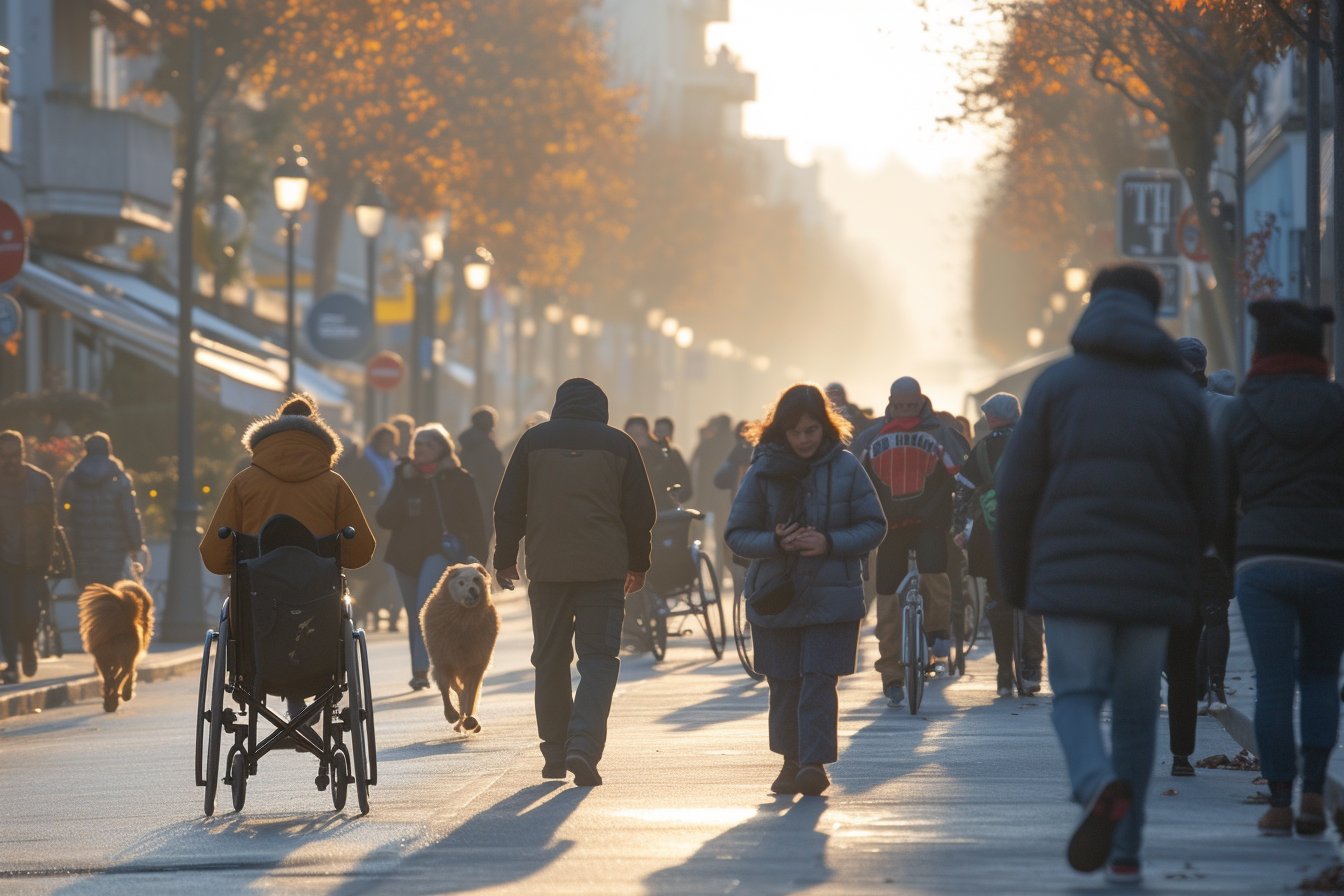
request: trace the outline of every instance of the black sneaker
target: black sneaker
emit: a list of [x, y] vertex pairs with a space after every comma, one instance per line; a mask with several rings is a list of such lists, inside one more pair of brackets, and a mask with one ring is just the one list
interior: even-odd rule
[[1195, 770], [1189, 760], [1188, 756], [1184, 756], [1173, 754], [1170, 774], [1175, 777], [1191, 777], [1196, 775]]
[[563, 779], [567, 777], [567, 772], [564, 760], [555, 759], [557, 760], [545, 760], [541, 774], [544, 779]]
[[794, 794], [799, 792], [796, 780], [799, 770], [799, 765], [796, 760], [786, 759], [778, 775], [771, 785], [770, 790], [777, 794]]
[[574, 783], [578, 786], [588, 787], [601, 785], [603, 781], [595, 766], [585, 757], [575, 752], [567, 756], [564, 764], [566, 769], [574, 775]]
[[1104, 867], [1110, 854], [1115, 827], [1130, 811], [1132, 804], [1132, 792], [1129, 783], [1117, 779], [1106, 783], [1091, 800], [1068, 845], [1067, 858], [1070, 867], [1081, 872], [1092, 872]]
[[13, 664], [9, 664], [0, 674], [0, 684], [18, 684], [20, 680], [18, 669]]
[[38, 662], [36, 639], [25, 639], [21, 644], [21, 664], [23, 676], [31, 678], [36, 674]]
[[831, 783], [822, 765], [818, 764], [807, 764], [800, 768], [795, 779], [798, 792], [804, 795], [813, 796], [819, 795], [827, 789]]

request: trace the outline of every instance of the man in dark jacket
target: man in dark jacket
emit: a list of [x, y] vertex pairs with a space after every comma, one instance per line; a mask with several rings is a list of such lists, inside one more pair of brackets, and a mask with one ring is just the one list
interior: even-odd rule
[[0, 431], [0, 646], [8, 666], [0, 675], [0, 683], [14, 684], [19, 682], [20, 660], [24, 676], [35, 676], [37, 666], [36, 629], [39, 602], [45, 586], [45, 574], [51, 560], [55, 519], [54, 491], [51, 476], [25, 461], [25, 447], [22, 434], [12, 430]]
[[[1071, 337], [1075, 354], [1044, 372], [1035, 383], [995, 476], [998, 501], [997, 554], [1004, 595], [1011, 605], [1044, 614], [1055, 724], [1076, 800], [1087, 807], [1067, 849], [1070, 866], [1093, 872], [1109, 862], [1108, 877], [1116, 881], [1137, 882], [1145, 797], [1153, 763], [1161, 674], [1169, 627], [1190, 618], [1200, 559], [1212, 535], [1214, 511], [1211, 444], [1199, 390], [1186, 372], [1174, 342], [1155, 322], [1162, 283], [1148, 267], [1129, 264], [1100, 270], [1092, 283], [1090, 303]], [[1107, 753], [1101, 725], [1101, 710], [1108, 699], [1112, 702], [1111, 751]]]
[[890, 529], [877, 553], [876, 572], [877, 635], [880, 655], [874, 666], [881, 675], [884, 694], [892, 707], [904, 702], [902, 650], [902, 608], [896, 594], [907, 572], [909, 551], [916, 551], [927, 634], [930, 639], [932, 672], [947, 673], [951, 627], [951, 584], [948, 574], [948, 545], [953, 516], [953, 497], [960, 466], [966, 451], [963, 438], [939, 419], [917, 380], [907, 376], [892, 382], [885, 417], [855, 438], [850, 450], [862, 460], [880, 496]]
[[60, 518], [68, 537], [73, 557], [77, 584], [82, 588], [93, 583], [111, 585], [123, 578], [127, 560], [147, 550], [142, 539], [141, 519], [136, 505], [133, 481], [111, 449], [110, 439], [105, 433], [96, 432], [84, 438], [85, 455], [67, 475], [60, 490]]
[[471, 412], [471, 425], [459, 434], [459, 456], [464, 468], [472, 474], [480, 501], [482, 518], [485, 522], [487, 543], [493, 536], [493, 517], [492, 510], [504, 469], [503, 457], [494, 439], [494, 433], [498, 420], [498, 413], [493, 407], [481, 406]]
[[[509, 461], [495, 503], [496, 579], [507, 590], [518, 580], [517, 555], [520, 540], [526, 537], [530, 603], [534, 630], [535, 706], [545, 778], [564, 778], [571, 771], [578, 786], [602, 784], [597, 768], [604, 750], [609, 712], [620, 664], [618, 656], [626, 595], [641, 590], [651, 559], [651, 534], [657, 511], [639, 449], [628, 436], [608, 425], [608, 401], [602, 390], [588, 379], [575, 378], [560, 385], [550, 420], [524, 432]], [[576, 692], [571, 692], [570, 661], [577, 652], [580, 680]]]
[[662, 443], [654, 438], [647, 416], [635, 415], [626, 419], [623, 430], [633, 440], [640, 452], [652, 490], [658, 510], [674, 509], [678, 503], [689, 499], [692, 493], [692, 485], [689, 471], [679, 452], [675, 456], [670, 454]]

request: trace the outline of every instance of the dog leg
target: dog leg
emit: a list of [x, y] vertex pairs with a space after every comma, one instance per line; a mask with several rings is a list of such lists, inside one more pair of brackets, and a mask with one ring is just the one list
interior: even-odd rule
[[433, 676], [441, 692], [444, 705], [444, 717], [451, 724], [459, 721], [460, 715], [451, 700], [452, 680], [450, 674], [435, 664], [432, 668]]
[[125, 675], [121, 689], [121, 698], [123, 702], [127, 702], [134, 698], [136, 682], [136, 660], [132, 661], [125, 671]]
[[95, 657], [95, 663], [102, 679], [103, 707], [106, 712], [114, 712], [118, 706], [117, 683], [118, 670], [113, 664], [111, 660], [100, 657]]
[[464, 730], [472, 733], [479, 732], [481, 728], [479, 721], [473, 716], [479, 704], [480, 693], [483, 683], [484, 669], [473, 669], [464, 676], [460, 700], [463, 717], [462, 725]]

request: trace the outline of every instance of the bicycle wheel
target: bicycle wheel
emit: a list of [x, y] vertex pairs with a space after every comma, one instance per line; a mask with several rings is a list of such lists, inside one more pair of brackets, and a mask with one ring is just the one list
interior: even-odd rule
[[949, 674], [965, 675], [966, 654], [969, 650], [969, 646], [966, 642], [966, 615], [967, 601], [964, 589], [959, 594], [954, 592], [952, 610], [950, 616], [952, 654], [950, 658], [949, 669]]
[[985, 619], [985, 608], [986, 598], [983, 580], [978, 577], [968, 576], [967, 588], [966, 615], [967, 649], [973, 648], [980, 638], [982, 625]]
[[746, 615], [746, 600], [744, 592], [735, 593], [733, 614], [734, 628], [734, 638], [740, 662], [748, 676], [757, 681], [764, 680], [764, 675], [756, 671], [753, 660], [750, 624]]
[[1014, 608], [1013, 615], [1013, 667], [1014, 682], [1019, 696], [1027, 696], [1023, 673], [1025, 634], [1025, 617], [1023, 611]]
[[903, 608], [903, 646], [902, 650], [907, 703], [911, 714], [917, 714], [922, 699], [927, 663], [927, 647], [924, 633], [921, 608], [917, 604], [911, 603]]
[[717, 574], [708, 555], [698, 550], [698, 575], [696, 585], [698, 600], [697, 613], [716, 660], [722, 657], [726, 639], [726, 626]]

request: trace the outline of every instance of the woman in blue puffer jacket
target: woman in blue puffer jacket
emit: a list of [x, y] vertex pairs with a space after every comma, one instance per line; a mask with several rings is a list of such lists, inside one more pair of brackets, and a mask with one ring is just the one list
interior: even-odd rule
[[763, 421], [752, 425], [747, 435], [756, 445], [752, 462], [741, 482], [728, 519], [726, 541], [735, 554], [750, 560], [745, 583], [756, 665], [769, 684], [769, 742], [771, 751], [784, 756], [783, 768], [770, 788], [777, 793], [821, 794], [830, 783], [823, 765], [836, 762], [838, 750], [838, 677], [855, 672], [859, 632], [865, 609], [860, 571], [860, 559], [880, 544], [888, 528], [875, 489], [859, 461], [843, 447], [850, 437], [850, 424], [836, 412], [816, 385], [798, 384], [785, 391]]

